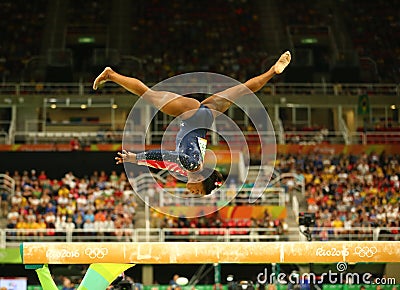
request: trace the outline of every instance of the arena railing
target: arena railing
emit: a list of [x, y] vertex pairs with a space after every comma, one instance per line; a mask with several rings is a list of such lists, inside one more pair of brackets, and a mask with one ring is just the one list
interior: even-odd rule
[[[273, 241], [301, 241], [306, 238], [299, 232], [299, 228], [291, 227], [285, 229], [271, 228], [248, 228], [243, 227], [237, 228], [191, 228], [159, 228], [115, 229], [111, 230], [103, 229], [95, 229], [91, 230], [77, 229], [67, 231], [55, 229], [26, 230], [22, 229], [0, 229], [0, 248], [17, 247], [22, 242], [32, 242], [36, 241], [45, 242], [150, 242], [185, 241], [194, 241], [203, 242], [207, 241], [222, 242], [240, 241], [244, 242]], [[338, 228], [311, 228], [312, 236], [312, 241], [370, 241], [391, 240], [396, 241], [400, 240], [400, 227], [382, 228], [354, 227], [350, 228]]]
[[320, 130], [316, 131], [284, 131], [285, 137], [284, 135], [285, 144], [293, 144], [312, 145], [324, 143], [335, 144], [345, 144], [346, 142], [342, 131], [337, 131]]
[[[108, 132], [100, 131], [83, 131], [79, 132], [67, 131], [42, 131], [38, 132], [28, 131], [16, 131], [13, 139], [18, 143], [39, 144], [68, 143], [74, 137], [78, 138], [84, 143], [92, 144], [93, 143], [118, 143], [122, 142], [124, 135], [124, 131], [112, 131]], [[343, 132], [335, 131], [330, 131], [325, 134], [318, 131], [286, 131], [283, 135], [278, 132], [260, 132], [261, 136], [261, 140], [264, 140], [264, 144], [281, 144], [315, 145], [322, 144], [346, 144], [346, 140], [343, 136]], [[400, 144], [400, 131], [366, 131], [364, 132], [348, 132], [348, 144]], [[143, 133], [137, 132], [132, 132], [126, 133], [125, 141], [133, 145], [146, 143], [149, 144], [158, 144], [162, 141], [164, 145], [175, 148], [175, 132], [153, 131], [149, 135], [143, 142]], [[254, 144], [260, 144], [260, 138], [252, 131], [244, 131], [243, 134], [249, 145]], [[9, 139], [7, 132], [0, 132], [0, 144], [6, 144]], [[216, 145], [222, 145], [226, 143], [220, 138], [216, 138]], [[243, 146], [242, 142], [237, 142], [232, 139], [231, 145]]]
[[0, 132], [0, 144], [7, 144], [8, 140], [8, 136], [7, 132]]
[[150, 199], [151, 204], [157, 204], [161, 207], [174, 205], [187, 206], [196, 206], [200, 205], [215, 206], [219, 206], [222, 204], [264, 204], [281, 206], [285, 206], [288, 199], [288, 194], [280, 187], [269, 187], [264, 189], [262, 193], [257, 191], [257, 188], [222, 188], [218, 190], [209, 197], [205, 198], [184, 198], [187, 192], [186, 188], [165, 188], [151, 200]]
[[0, 190], [8, 192], [10, 195], [14, 194], [15, 186], [15, 180], [6, 174], [0, 173]]
[[[230, 147], [235, 147], [236, 146], [242, 147], [244, 142], [245, 139], [248, 145], [261, 143], [266, 145], [271, 144], [275, 144], [279, 137], [277, 132], [272, 131], [261, 131], [257, 132], [253, 131], [246, 131], [246, 130], [238, 132], [226, 130], [217, 131], [222, 135], [221, 137], [217, 132], [215, 140], [211, 140], [212, 145], [225, 144], [229, 144]], [[163, 142], [163, 144], [170, 144], [175, 146], [176, 131], [171, 131], [167, 132], [163, 131], [151, 131], [151, 139], [152, 143], [158, 143]]]
[[[15, 140], [24, 140], [29, 143], [61, 143], [67, 143], [74, 137], [81, 139], [83, 141], [103, 143], [121, 142], [125, 137], [125, 142], [132, 145], [141, 144], [161, 144], [175, 148], [176, 138], [176, 131], [171, 131], [167, 132], [163, 131], [151, 131], [144, 137], [144, 132], [111, 130], [105, 131], [84, 131], [80, 130], [80, 132], [63, 130], [64, 131], [40, 131], [36, 132], [32, 130], [26, 130], [24, 131], [17, 131], [15, 134]], [[275, 144], [275, 140], [277, 140], [276, 133], [272, 131], [267, 131], [259, 132], [259, 135], [254, 133], [254, 131], [243, 131], [242, 134], [243, 137], [249, 145], [254, 144], [260, 144], [261, 141], [264, 144]], [[241, 136], [236, 132], [224, 132], [224, 136], [225, 140], [221, 137], [217, 135], [213, 145], [224, 144], [228, 141], [230, 146], [235, 148], [236, 144], [240, 149], [244, 146], [243, 141], [236, 140]], [[35, 124], [33, 121], [29, 124]]]
[[300, 212], [300, 207], [298, 199], [295, 195], [293, 195], [292, 200], [292, 209], [294, 216], [294, 217], [298, 217]]
[[[389, 84], [369, 83], [336, 84], [332, 83], [272, 83], [265, 86], [262, 93], [274, 95], [303, 94], [310, 95], [314, 94], [335, 95], [352, 95], [356, 96], [366, 93], [371, 96], [377, 95], [400, 96], [400, 85], [393, 83]], [[15, 95], [38, 94], [46, 95], [63, 94], [67, 94], [80, 96], [84, 96], [92, 94], [119, 94], [128, 93], [120, 87], [111, 83], [106, 86], [96, 93], [92, 88], [92, 83], [23, 83], [4, 83], [0, 84], [0, 95]], [[219, 90], [233, 85], [222, 83], [215, 85], [204, 83], [198, 83], [195, 87], [201, 87], [210, 92], [218, 91]], [[178, 87], [185, 87], [189, 84], [174, 84], [171, 89]], [[164, 87], [168, 90], [168, 85]], [[188, 85], [193, 87], [193, 84]]]
[[349, 133], [349, 137], [351, 145], [352, 144], [400, 144], [400, 131], [366, 131], [362, 132], [357, 132]]
[[[253, 131], [242, 131], [243, 135], [248, 145], [255, 144], [260, 144], [260, 142], [265, 145], [277, 143], [281, 144], [296, 144], [305, 145], [328, 144], [396, 144], [400, 143], [400, 131], [379, 131], [347, 132], [345, 137], [343, 131], [315, 130], [317, 131], [283, 131], [283, 136], [278, 131], [260, 131], [258, 134]], [[175, 146], [175, 140], [174, 138], [176, 133], [172, 132], [158, 131], [153, 131], [151, 134], [151, 139], [153, 143], [158, 143], [162, 141], [171, 146]], [[243, 145], [242, 142], [235, 141], [235, 137], [240, 136], [235, 132], [224, 132], [225, 139], [232, 138], [229, 141], [231, 145]], [[217, 140], [218, 144], [224, 144], [222, 138], [218, 137]], [[283, 143], [279, 142], [283, 140]]]

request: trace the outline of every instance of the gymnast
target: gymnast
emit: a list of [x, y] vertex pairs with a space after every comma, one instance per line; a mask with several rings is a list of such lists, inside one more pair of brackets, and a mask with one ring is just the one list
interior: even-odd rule
[[268, 71], [245, 82], [210, 96], [201, 102], [195, 99], [176, 94], [172, 92], [152, 90], [138, 79], [125, 76], [118, 73], [108, 67], [96, 78], [93, 84], [93, 89], [96, 90], [107, 81], [111, 81], [149, 102], [162, 112], [181, 119], [180, 129], [176, 137], [176, 151], [154, 150], [138, 153], [134, 153], [123, 150], [117, 153], [116, 164], [128, 162], [160, 169], [168, 169], [187, 177], [186, 189], [193, 195], [200, 196], [211, 194], [214, 189], [220, 187], [223, 181], [223, 175], [216, 170], [204, 167], [203, 162], [207, 142], [205, 138], [216, 116], [226, 111], [235, 100], [252, 92], [257, 92], [273, 77], [277, 74], [281, 74], [291, 61], [291, 53], [287, 50]]

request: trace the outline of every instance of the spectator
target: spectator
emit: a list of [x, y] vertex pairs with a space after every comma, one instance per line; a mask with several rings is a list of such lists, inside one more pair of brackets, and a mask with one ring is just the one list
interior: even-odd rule
[[83, 228], [85, 235], [92, 236], [96, 235], [95, 234], [95, 226], [91, 219], [90, 218], [86, 218], [84, 223], [83, 226]]
[[174, 274], [173, 278], [170, 280], [169, 285], [167, 289], [168, 290], [173, 290], [171, 289], [179, 290], [181, 289], [180, 285], [177, 282], [177, 281], [179, 277], [179, 275], [178, 274]]
[[79, 141], [78, 138], [72, 138], [70, 141], [70, 145], [71, 151], [77, 151], [81, 150], [81, 146]]

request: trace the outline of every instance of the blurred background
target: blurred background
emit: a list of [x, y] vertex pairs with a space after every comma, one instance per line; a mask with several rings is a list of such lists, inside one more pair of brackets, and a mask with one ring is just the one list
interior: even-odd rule
[[[5, 289], [41, 289], [34, 271], [24, 269], [18, 254], [19, 243], [26, 241], [186, 241], [191, 242], [214, 241], [296, 241], [306, 239], [299, 232], [299, 214], [304, 212], [315, 214], [315, 224], [309, 225], [313, 240], [325, 241], [340, 240], [399, 240], [400, 65], [400, 2], [393, 0], [328, 0], [324, 1], [298, 0], [205, 0], [201, 1], [161, 0], [14, 1], [2, 0], [0, 4], [0, 196], [0, 277]], [[226, 140], [214, 133], [209, 139], [210, 148], [219, 156], [217, 167], [226, 176], [230, 170], [234, 177], [217, 192], [211, 204], [192, 199], [183, 204], [170, 193], [182, 193], [185, 186], [166, 172], [157, 170], [147, 175], [140, 166], [132, 166], [131, 177], [114, 164], [115, 152], [121, 149], [124, 128], [134, 144], [142, 144], [144, 130], [148, 127], [145, 144], [149, 148], [158, 148], [166, 128], [172, 119], [144, 104], [135, 107], [133, 114], [139, 118], [133, 123], [124, 123], [138, 98], [111, 83], [96, 91], [92, 90], [92, 81], [107, 65], [123, 74], [138, 78], [150, 86], [175, 75], [202, 71], [222, 74], [242, 82], [267, 70], [286, 49], [292, 53], [292, 62], [283, 74], [274, 78], [257, 95], [273, 122], [257, 133], [252, 122], [242, 109], [233, 106], [225, 113], [243, 130], [249, 150], [246, 154], [239, 149], [235, 158], [225, 157]], [[255, 277], [266, 268], [286, 273], [324, 272], [336, 265], [270, 265], [267, 260], [265, 265], [224, 265], [218, 270], [211, 265], [202, 268], [197, 265], [139, 265], [127, 271], [137, 288], [158, 289], [177, 288], [172, 281], [175, 274], [191, 278], [190, 289], [215, 289], [220, 282], [224, 287], [242, 287], [228, 283], [242, 280], [253, 281], [255, 288], [315, 288], [309, 282], [301, 285], [258, 284]], [[71, 289], [78, 284], [86, 267], [69, 265], [51, 267], [60, 288]], [[400, 264], [349, 264], [353, 272], [369, 271], [376, 277], [399, 277]], [[248, 205], [249, 193], [259, 172], [265, 175], [264, 186], [272, 175], [267, 191], [254, 204]], [[276, 162], [261, 162], [261, 152], [276, 139]], [[345, 285], [326, 282], [318, 287], [336, 289], [358, 288], [362, 285]], [[212, 214], [201, 216], [207, 206], [218, 208], [221, 202], [228, 205]], [[244, 108], [256, 115], [259, 108], [250, 102]], [[175, 139], [173, 132], [163, 140], [172, 146]], [[213, 84], [201, 83], [202, 87], [213, 91]], [[399, 289], [394, 285], [383, 285], [381, 289]], [[198, 212], [199, 218], [186, 218]], [[148, 207], [138, 194], [152, 205]], [[157, 185], [148, 180], [156, 178]]]

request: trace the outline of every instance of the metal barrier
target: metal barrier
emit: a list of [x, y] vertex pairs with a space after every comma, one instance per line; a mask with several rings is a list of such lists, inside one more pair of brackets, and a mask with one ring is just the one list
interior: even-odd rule
[[287, 236], [277, 234], [277, 230], [268, 228], [180, 228], [149, 229], [141, 228], [136, 229], [126, 229], [104, 230], [100, 229], [92, 230], [76, 229], [67, 231], [63, 230], [49, 229], [34, 230], [14, 229], [0, 229], [0, 247], [13, 247], [17, 246], [22, 242], [119, 242], [157, 242], [180, 241], [194, 241], [203, 242], [212, 241], [219, 242], [242, 241], [272, 241], [287, 240]]
[[[256, 135], [254, 131], [242, 131], [248, 145], [259, 144], [263, 144], [267, 146], [276, 142], [280, 144], [298, 144], [305, 145], [328, 144], [400, 144], [400, 131], [381, 131], [347, 132], [346, 137], [342, 131], [328, 131], [324, 132], [318, 131], [286, 131], [281, 134], [278, 132], [259, 132]], [[176, 132], [154, 131], [146, 133], [150, 136], [144, 136], [142, 132], [132, 132], [114, 130], [108, 132], [93, 130], [95, 131], [45, 131], [27, 130], [15, 132], [15, 139], [34, 144], [59, 143], [69, 143], [70, 139], [75, 137], [87, 142], [108, 143], [120, 143], [124, 137], [126, 142], [131, 145], [144, 144], [158, 144], [162, 141], [164, 146], [175, 148], [175, 142]], [[229, 138], [229, 145], [234, 146], [243, 147], [245, 144], [235, 141], [236, 132], [224, 132], [224, 138]], [[8, 134], [5, 132], [0, 132], [0, 144], [4, 144], [8, 139]], [[225, 144], [225, 140], [217, 135], [214, 145]]]
[[296, 196], [294, 195], [293, 194], [292, 201], [292, 209], [294, 214], [294, 218], [295, 217], [297, 218], [299, 215], [300, 209], [299, 202]]
[[[14, 194], [15, 188], [15, 180], [6, 174], [0, 173], [0, 194], [2, 194], [2, 192], [7, 192], [9, 196], [12, 196]], [[2, 208], [0, 208], [0, 215], [3, 215]], [[3, 202], [1, 197], [0, 196], [0, 201]], [[0, 237], [1, 239], [1, 235]]]
[[396, 227], [387, 228], [383, 228], [375, 227], [377, 228], [367, 227], [357, 227], [345, 228], [341, 227], [336, 228], [328, 227], [322, 227], [320, 228], [315, 228], [311, 229], [312, 235], [312, 240], [317, 241], [342, 240], [354, 241], [363, 240], [371, 240], [375, 241], [380, 240], [391, 240], [400, 241], [400, 228]]
[[[304, 94], [308, 95], [313, 94], [326, 94], [338, 96], [342, 95], [346, 96], [351, 95], [357, 96], [366, 93], [371, 96], [377, 95], [400, 96], [400, 85], [395, 83], [389, 84], [367, 83], [340, 84], [326, 83], [277, 83], [275, 84], [267, 84], [263, 91], [266, 94], [277, 95]], [[10, 95], [33, 94], [52, 95], [56, 94], [77, 95], [81, 96], [89, 94], [103, 95], [106, 94], [129, 94], [116, 85], [111, 83], [98, 92], [93, 91], [92, 87], [92, 83], [8, 83], [2, 83], [0, 86], [0, 95]], [[231, 86], [233, 84], [222, 84], [215, 85], [204, 83], [200, 83], [195, 86], [204, 86], [208, 91], [213, 92], [222, 88]], [[170, 88], [193, 86], [193, 84], [175, 84]]]
[[344, 144], [346, 141], [342, 131], [327, 131], [329, 130], [324, 131], [285, 131], [284, 139], [286, 144], [295, 144], [312, 145], [324, 143], [335, 144]]
[[366, 131], [362, 132], [357, 132], [349, 133], [350, 143], [353, 144], [365, 144], [363, 145], [370, 144], [400, 144], [400, 131]]
[[[0, 248], [13, 247], [17, 247], [22, 242], [119, 242], [152, 242], [185, 241], [208, 242], [231, 242], [235, 241], [248, 242], [277, 241], [297, 241], [301, 240], [298, 228], [292, 227], [287, 229], [267, 228], [250, 228], [242, 227], [240, 228], [156, 228], [147, 229], [143, 228], [131, 229], [116, 229], [112, 230], [100, 229], [87, 230], [81, 229], [75, 229], [70, 231], [50, 229], [37, 230], [7, 229], [0, 229]], [[313, 241], [400, 241], [400, 228], [375, 228], [354, 227], [350, 228], [311, 228]]]
[[[57, 105], [69, 107], [79, 106], [84, 102], [106, 108], [111, 108], [114, 102], [111, 96], [117, 94], [130, 94], [116, 84], [110, 83], [100, 91], [93, 91], [91, 83], [1, 83], [0, 88], [0, 95], [14, 96], [39, 94], [44, 96], [44, 107], [50, 106], [57, 95]], [[276, 132], [261, 132], [260, 136], [267, 139], [261, 139], [262, 144], [271, 144], [278, 140], [279, 144], [291, 143], [302, 144], [318, 144], [326, 142], [332, 144], [338, 143], [355, 144], [385, 144], [400, 143], [400, 132], [359, 132], [355, 133], [347, 132], [343, 125], [343, 119], [339, 124], [340, 132], [303, 131], [284, 132], [282, 124], [278, 124]], [[377, 96], [400, 96], [400, 85], [394, 83], [390, 84], [366, 83], [343, 84], [321, 83], [272, 83], [266, 85], [262, 92], [263, 95], [311, 95], [356, 96], [367, 94], [372, 97]], [[71, 124], [48, 124], [42, 120], [29, 120], [25, 126], [25, 132], [16, 132], [12, 129], [7, 136], [3, 134], [0, 135], [0, 143], [11, 143], [16, 139], [18, 143], [29, 142], [44, 143], [53, 140], [46, 130], [46, 126], [52, 126], [51, 130], [58, 134], [56, 138], [57, 142], [67, 142], [70, 134], [63, 131], [74, 131], [70, 128]], [[96, 131], [99, 135], [95, 138], [87, 138], [87, 142], [121, 142], [123, 132], [116, 130], [106, 132], [111, 138], [101, 138], [102, 131], [95, 128], [108, 124], [97, 124], [88, 129], [82, 129], [83, 123], [80, 128], [82, 133], [89, 135]], [[165, 132], [152, 132], [146, 140], [146, 144], [160, 143], [165, 136]], [[214, 92], [231, 85], [222, 83], [217, 85], [205, 83], [200, 83], [196, 86], [204, 87], [210, 92]], [[260, 142], [259, 137], [252, 132], [244, 132], [246, 139], [250, 142]], [[171, 91], [179, 87], [185, 87], [189, 84], [180, 83], [171, 85]], [[213, 140], [213, 145], [224, 141], [220, 138]], [[16, 102], [11, 98], [7, 98], [7, 102], [11, 105]], [[117, 128], [115, 122], [111, 121], [111, 128]], [[175, 142], [173, 137], [170, 142]], [[93, 132], [82, 132], [84, 130]], [[37, 122], [31, 124], [31, 121]]]
[[[213, 206], [217, 206], [233, 204], [235, 205], [248, 204], [264, 204], [281, 206], [285, 206], [288, 199], [288, 195], [283, 188], [277, 187], [267, 187], [262, 193], [255, 195], [252, 194], [253, 188], [221, 188], [209, 196], [198, 198], [184, 198], [189, 196], [186, 188], [164, 188], [164, 190], [160, 191], [156, 200], [154, 200], [152, 204], [157, 204], [161, 207], [166, 206], [197, 206], [202, 205]], [[259, 188], [254, 188], [256, 190]]]
[[6, 144], [8, 140], [8, 134], [5, 132], [0, 132], [0, 144]]

